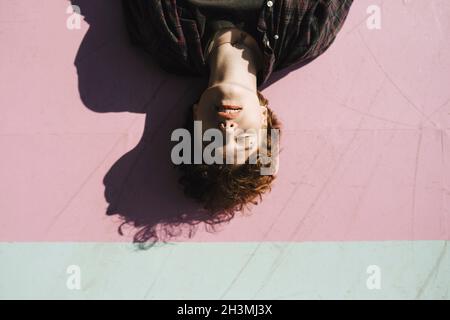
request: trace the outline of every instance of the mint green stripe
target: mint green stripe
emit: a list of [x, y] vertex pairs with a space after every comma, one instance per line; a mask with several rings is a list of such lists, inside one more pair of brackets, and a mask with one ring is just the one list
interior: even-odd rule
[[[446, 241], [396, 241], [392, 242], [326, 242], [286, 243], [278, 242], [254, 243], [173, 243], [156, 247], [146, 251], [137, 251], [132, 244], [106, 243], [0, 243], [0, 299], [54, 299], [282, 299], [448, 299], [450, 283], [450, 247]], [[69, 275], [65, 272], [69, 265], [79, 265], [81, 272], [81, 290], [69, 290], [65, 284]], [[365, 284], [369, 275], [365, 272], [369, 265], [378, 265], [381, 271], [381, 290], [369, 290]]]

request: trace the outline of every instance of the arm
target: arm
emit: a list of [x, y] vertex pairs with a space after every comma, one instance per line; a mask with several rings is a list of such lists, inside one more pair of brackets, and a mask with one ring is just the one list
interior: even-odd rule
[[[306, 4], [302, 3], [296, 11], [295, 15], [289, 23], [289, 27], [282, 50], [280, 50], [275, 70], [279, 71], [287, 68], [291, 71], [299, 68], [313, 61], [327, 50], [334, 41], [338, 33], [344, 24], [353, 0], [308, 0]], [[305, 6], [309, 7], [305, 12], [304, 8]]]

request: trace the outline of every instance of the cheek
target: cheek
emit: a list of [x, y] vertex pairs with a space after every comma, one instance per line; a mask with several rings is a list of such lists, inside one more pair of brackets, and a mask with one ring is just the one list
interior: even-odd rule
[[197, 116], [195, 120], [202, 121], [203, 127], [206, 128], [212, 127], [214, 122], [215, 117], [214, 112], [213, 114], [212, 110], [208, 110], [205, 108], [199, 108], [197, 112]]
[[205, 104], [200, 104], [197, 106], [196, 115], [197, 119], [200, 120], [204, 120], [206, 115], [206, 111], [204, 105]]
[[247, 115], [243, 121], [243, 127], [246, 129], [260, 129], [262, 125], [262, 115], [253, 113], [248, 115]]

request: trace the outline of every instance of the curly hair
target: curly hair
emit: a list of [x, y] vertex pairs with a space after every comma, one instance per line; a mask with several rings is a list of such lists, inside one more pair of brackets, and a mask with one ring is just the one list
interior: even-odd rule
[[[271, 189], [271, 185], [276, 175], [261, 175], [261, 169], [263, 165], [261, 159], [257, 159], [256, 163], [250, 164], [248, 159], [244, 164], [182, 164], [178, 165], [182, 175], [179, 181], [183, 187], [185, 195], [195, 199], [203, 204], [204, 209], [208, 211], [208, 216], [204, 222], [210, 225], [213, 225], [229, 221], [234, 217], [236, 212], [241, 211], [253, 204], [256, 205], [262, 200], [262, 195]], [[268, 106], [268, 101], [259, 90], [257, 92], [260, 104], [266, 107], [268, 111], [267, 118], [267, 152], [270, 158], [271, 152], [271, 129], [281, 129], [281, 123], [273, 112]], [[193, 133], [193, 117], [191, 112], [186, 124], [186, 129]], [[263, 166], [267, 166], [266, 162]]]

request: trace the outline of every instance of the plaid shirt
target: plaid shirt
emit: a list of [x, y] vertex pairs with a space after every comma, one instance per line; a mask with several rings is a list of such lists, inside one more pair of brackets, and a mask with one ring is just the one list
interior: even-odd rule
[[[269, 0], [264, 2], [258, 13], [256, 33], [252, 35], [257, 41], [264, 56], [264, 64], [258, 79], [258, 87], [266, 83], [273, 71], [278, 71], [291, 66], [300, 67], [312, 61], [324, 52], [333, 42], [338, 32], [341, 28], [347, 16], [353, 0]], [[142, 47], [154, 57], [163, 69], [178, 75], [209, 76], [209, 69], [204, 54], [204, 43], [210, 39], [202, 39], [205, 31], [205, 17], [195, 8], [187, 6], [184, 0], [123, 0], [123, 4], [126, 24], [132, 43]]]

